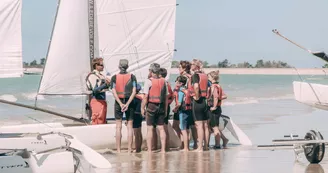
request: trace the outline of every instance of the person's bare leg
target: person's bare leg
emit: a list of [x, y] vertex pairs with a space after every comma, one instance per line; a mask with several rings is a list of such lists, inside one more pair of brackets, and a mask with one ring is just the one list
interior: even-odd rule
[[158, 148], [158, 136], [156, 128], [153, 128], [153, 132], [152, 145], [152, 150], [157, 150]]
[[128, 153], [131, 153], [132, 151], [133, 137], [133, 121], [129, 120], [131, 121], [128, 121], [127, 125], [128, 135]]
[[[178, 137], [181, 141], [182, 143], [183, 141], [181, 137], [182, 133], [181, 135], [181, 130], [179, 126], [180, 121], [176, 120], [173, 120], [172, 128], [173, 128], [176, 133]], [[183, 147], [183, 145], [181, 145], [180, 148], [181, 150]]]
[[165, 150], [168, 151], [169, 151], [169, 138], [168, 125], [166, 124], [164, 124], [164, 130], [166, 134], [166, 146]]
[[161, 125], [156, 126], [158, 127], [161, 140], [161, 153], [165, 153], [166, 151], [165, 152], [166, 146], [166, 134], [164, 128], [164, 127], [165, 126]]
[[213, 127], [214, 135], [215, 139], [214, 137], [215, 141], [215, 147], [220, 147], [220, 142], [221, 134], [218, 128], [219, 127]]
[[191, 126], [191, 134], [194, 142], [193, 147], [193, 149], [197, 149], [198, 147], [198, 140], [197, 142], [198, 139], [196, 125], [192, 125], [194, 126]]
[[223, 148], [227, 148], [227, 145], [229, 141], [222, 132], [223, 131], [219, 131], [221, 132], [221, 137], [223, 141]]
[[196, 125], [198, 140], [197, 138], [198, 143], [197, 144], [198, 148], [196, 150], [197, 152], [201, 152], [203, 151], [203, 147], [204, 133], [203, 125], [203, 121], [195, 121], [195, 125]]
[[184, 146], [184, 147], [183, 151], [189, 151], [189, 141], [188, 130], [186, 129], [187, 130], [182, 130], [182, 135]]
[[151, 153], [152, 152], [152, 148], [153, 136], [153, 126], [151, 125], [152, 126], [147, 126], [147, 143], [148, 153]]
[[205, 135], [204, 142], [205, 140], [204, 145], [204, 150], [208, 150], [209, 148], [209, 141], [210, 137], [209, 130], [208, 121], [206, 120], [207, 121], [203, 121], [204, 133]]
[[116, 120], [116, 144], [117, 152], [120, 153], [121, 151], [121, 141], [122, 133], [121, 135], [122, 125], [122, 120]]

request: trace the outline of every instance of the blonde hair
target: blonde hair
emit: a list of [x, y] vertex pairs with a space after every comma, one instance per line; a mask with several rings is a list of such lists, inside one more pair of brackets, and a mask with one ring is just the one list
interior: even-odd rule
[[96, 65], [102, 62], [103, 62], [103, 58], [99, 57], [95, 57], [97, 58], [93, 58], [92, 61], [92, 65], [93, 69], [96, 69]]
[[220, 80], [219, 79], [219, 70], [215, 71], [211, 71], [210, 73], [207, 74], [209, 75], [216, 81]]
[[193, 59], [191, 62], [197, 66], [199, 67], [199, 71], [204, 72], [203, 69], [203, 62], [201, 60], [197, 59]]

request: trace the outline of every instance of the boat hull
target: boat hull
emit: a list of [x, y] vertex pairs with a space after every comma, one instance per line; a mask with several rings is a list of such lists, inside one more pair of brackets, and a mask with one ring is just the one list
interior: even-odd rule
[[74, 163], [73, 156], [71, 152], [66, 152], [65, 150], [65, 152], [46, 154], [39, 154], [33, 155], [31, 154], [29, 158], [24, 158], [24, 159], [20, 156], [1, 156], [0, 159], [0, 165], [1, 173], [21, 173], [19, 172], [30, 173], [70, 173], [74, 172]]
[[[0, 128], [0, 133], [39, 133], [56, 132], [60, 132], [76, 136], [77, 139], [83, 143], [91, 148], [96, 150], [105, 149], [116, 149], [116, 141], [115, 136], [116, 128], [116, 124], [112, 122], [112, 123], [100, 125], [78, 126], [73, 126], [65, 127], [60, 123], [53, 123], [51, 124], [53, 128], [48, 127], [47, 125], [37, 124], [22, 125], [8, 126], [4, 126]], [[170, 136], [169, 147], [176, 148], [180, 146], [181, 142], [171, 125], [170, 122], [168, 126]], [[122, 132], [122, 148], [127, 148], [128, 144], [127, 137], [127, 129], [125, 125], [123, 125]], [[146, 145], [146, 141], [147, 127], [145, 122], [142, 123], [143, 144], [144, 148]], [[157, 144], [160, 145], [160, 142]], [[158, 137], [159, 140], [159, 134]]]
[[304, 82], [294, 81], [293, 84], [293, 90], [295, 98], [295, 100], [296, 100], [301, 103], [324, 110], [328, 110], [328, 85], [325, 85], [313, 83]]

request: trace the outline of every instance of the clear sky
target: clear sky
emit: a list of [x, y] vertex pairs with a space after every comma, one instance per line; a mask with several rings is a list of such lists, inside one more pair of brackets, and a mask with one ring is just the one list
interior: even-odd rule
[[[175, 54], [174, 59], [177, 60], [185, 59], [189, 60], [195, 57], [213, 63], [227, 59], [233, 63], [237, 63], [247, 61], [254, 64], [258, 59], [271, 60], [280, 60], [299, 68], [305, 68], [320, 67], [326, 63], [272, 33], [271, 29], [277, 29], [284, 35], [305, 47], [314, 51], [324, 51], [328, 53], [328, 25], [327, 18], [328, 14], [327, 10], [328, 4], [328, 0], [213, 0], [177, 0], [178, 5], [177, 9], [176, 32], [176, 49], [178, 50]], [[38, 60], [46, 55], [56, 9], [57, 0], [23, 0], [22, 24], [23, 30], [23, 60], [29, 62], [34, 59]]]

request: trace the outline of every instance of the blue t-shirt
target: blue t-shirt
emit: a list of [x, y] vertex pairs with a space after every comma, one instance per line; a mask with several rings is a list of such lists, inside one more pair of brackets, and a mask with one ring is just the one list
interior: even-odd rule
[[180, 87], [178, 94], [178, 100], [179, 104], [182, 104], [185, 94], [181, 91], [186, 88], [182, 87]]

